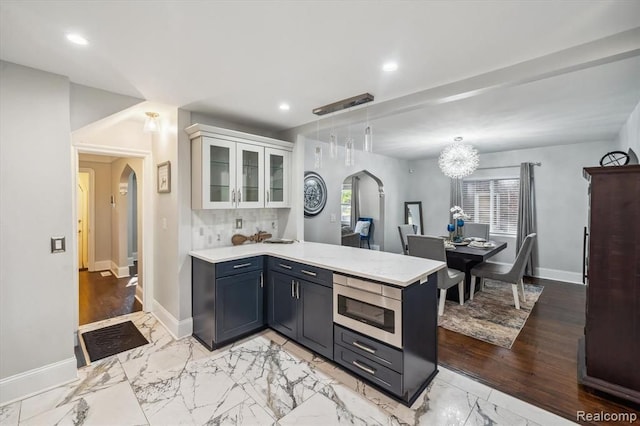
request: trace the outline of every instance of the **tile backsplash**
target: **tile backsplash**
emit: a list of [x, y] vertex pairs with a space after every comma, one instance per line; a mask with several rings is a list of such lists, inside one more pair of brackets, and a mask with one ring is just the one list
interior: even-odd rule
[[[275, 237], [279, 237], [278, 226], [278, 219], [279, 209], [230, 209], [228, 210], [192, 210], [192, 249], [195, 250], [226, 246], [232, 246], [231, 239], [234, 234], [241, 234], [247, 236], [252, 235], [259, 231], [265, 231], [271, 234]], [[236, 229], [236, 219], [242, 219], [242, 229]]]

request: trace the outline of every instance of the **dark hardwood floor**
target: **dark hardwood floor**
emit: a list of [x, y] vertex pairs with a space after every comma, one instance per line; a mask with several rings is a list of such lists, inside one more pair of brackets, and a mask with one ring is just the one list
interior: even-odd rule
[[113, 275], [102, 277], [99, 272], [89, 272], [85, 270], [79, 271], [79, 323], [82, 325], [142, 310], [141, 304], [135, 297], [136, 285], [126, 287], [133, 276], [136, 275], [136, 267], [131, 267], [131, 277], [118, 279]]
[[439, 327], [439, 362], [444, 366], [471, 377], [496, 389], [576, 422], [577, 411], [619, 413], [640, 412], [640, 407], [629, 402], [617, 399], [581, 386], [577, 382], [577, 351], [578, 339], [582, 336], [585, 322], [585, 303], [586, 291], [585, 286], [542, 279], [524, 279], [530, 283], [544, 285], [544, 289], [524, 327], [510, 350], [495, 346]]

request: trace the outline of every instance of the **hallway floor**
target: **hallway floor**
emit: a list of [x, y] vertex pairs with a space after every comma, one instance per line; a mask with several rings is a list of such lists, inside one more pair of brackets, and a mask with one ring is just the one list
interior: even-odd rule
[[130, 277], [117, 279], [113, 274], [103, 277], [100, 272], [91, 272], [84, 270], [79, 270], [79, 324], [83, 325], [143, 310], [142, 306], [135, 296], [137, 285], [131, 282], [132, 278], [137, 278], [137, 264], [130, 268]]
[[123, 353], [109, 357], [78, 370], [78, 380], [0, 408], [0, 424], [6, 425], [76, 424], [159, 425], [175, 424], [316, 425], [350, 424], [355, 425], [478, 425], [487, 424], [510, 425], [557, 425], [573, 423], [440, 366], [438, 375], [411, 408], [401, 405], [324, 359], [315, 356], [305, 349], [270, 330], [262, 332], [212, 352], [190, 337], [175, 341], [153, 315], [139, 312], [82, 327], [82, 331], [129, 320], [133, 321], [150, 343]]

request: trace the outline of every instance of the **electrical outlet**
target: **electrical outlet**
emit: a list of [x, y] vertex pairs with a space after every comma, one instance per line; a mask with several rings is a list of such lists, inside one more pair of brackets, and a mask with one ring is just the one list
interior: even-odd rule
[[217, 241], [221, 241], [221, 235], [219, 232], [217, 235]]
[[243, 222], [241, 218], [237, 218], [235, 222], [235, 225], [236, 229], [241, 229], [243, 225]]
[[336, 214], [335, 213], [331, 213], [330, 217], [330, 221], [331, 223], [335, 223], [337, 220]]
[[200, 227], [199, 230], [199, 234], [200, 236], [204, 236], [204, 231], [203, 227]]
[[275, 221], [271, 223], [271, 226], [274, 231], [276, 228], [276, 223]]

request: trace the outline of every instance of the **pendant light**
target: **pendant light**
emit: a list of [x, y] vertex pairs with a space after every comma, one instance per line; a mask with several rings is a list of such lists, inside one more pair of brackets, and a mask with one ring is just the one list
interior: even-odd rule
[[373, 153], [373, 145], [372, 132], [371, 127], [369, 123], [368, 111], [368, 107], [367, 106], [366, 113], [366, 126], [364, 134], [364, 138], [363, 151], [371, 153], [372, 151]]
[[354, 151], [355, 153], [354, 144], [354, 140], [350, 136], [346, 138], [345, 143], [345, 166], [352, 166], [355, 164]]
[[440, 155], [438, 162], [440, 168], [445, 175], [451, 178], [463, 178], [473, 173], [477, 168], [479, 164], [478, 151], [469, 145], [461, 143], [463, 137], [456, 137], [453, 143], [444, 148]]
[[[322, 149], [320, 145], [319, 145], [315, 147], [314, 154], [314, 168], [317, 169], [321, 169], [322, 165]], [[317, 121], [317, 134], [316, 139], [319, 143], [320, 140], [319, 135], [319, 118]]]

